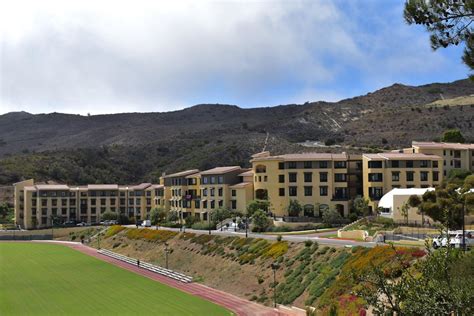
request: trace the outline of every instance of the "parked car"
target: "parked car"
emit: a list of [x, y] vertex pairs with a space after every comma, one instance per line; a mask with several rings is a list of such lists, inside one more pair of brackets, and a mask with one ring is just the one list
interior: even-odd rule
[[116, 220], [110, 220], [109, 223], [109, 225], [118, 225], [118, 221]]
[[91, 224], [89, 223], [83, 222], [78, 223], [76, 226], [91, 226]]
[[149, 220], [144, 220], [141, 225], [143, 227], [151, 227], [151, 221]]
[[[462, 243], [462, 229], [457, 231], [448, 231], [448, 235], [442, 234], [434, 238], [433, 237], [432, 245], [435, 249], [448, 246], [448, 243], [452, 247], [456, 248], [460, 248]], [[466, 246], [469, 248], [474, 245], [474, 231], [470, 230], [465, 231], [466, 235], [465, 240]], [[447, 240], [449, 236], [449, 241]]]
[[67, 221], [62, 224], [66, 227], [71, 227], [76, 226], [76, 222], [74, 221]]

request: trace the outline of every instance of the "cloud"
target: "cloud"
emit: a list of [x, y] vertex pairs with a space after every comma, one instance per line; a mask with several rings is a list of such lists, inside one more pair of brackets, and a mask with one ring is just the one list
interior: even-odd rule
[[[429, 67], [420, 70], [428, 73], [444, 62], [442, 55], [427, 60], [419, 46], [421, 36], [390, 29], [393, 25], [381, 19], [370, 19], [380, 30], [364, 29], [364, 13], [354, 5], [345, 7], [347, 2], [311, 1], [106, 1], [20, 1], [1, 5], [0, 12], [1, 57], [0, 64], [0, 113], [15, 110], [26, 110], [34, 113], [55, 111], [74, 113], [100, 113], [142, 111], [165, 111], [181, 108], [198, 103], [230, 103], [246, 106], [259, 106], [297, 102], [307, 97], [334, 99], [371, 88], [374, 84], [402, 77], [421, 64], [428, 62]], [[419, 42], [398, 52], [390, 51], [395, 45], [383, 37], [389, 33], [400, 41], [416, 38]], [[360, 76], [352, 87], [348, 78], [354, 75]]]

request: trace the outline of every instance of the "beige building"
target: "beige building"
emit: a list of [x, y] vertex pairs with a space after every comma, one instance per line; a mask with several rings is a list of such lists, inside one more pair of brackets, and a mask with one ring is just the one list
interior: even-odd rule
[[218, 167], [203, 171], [195, 169], [183, 171], [161, 177], [160, 184], [143, 183], [138, 185], [125, 186], [114, 184], [93, 184], [85, 186], [70, 186], [62, 184], [35, 184], [32, 179], [14, 184], [15, 218], [17, 224], [25, 228], [51, 226], [51, 217], [62, 221], [98, 222], [105, 211], [116, 212], [141, 220], [149, 218], [151, 209], [158, 207], [178, 213], [181, 220], [193, 216], [206, 221], [209, 213], [218, 208], [226, 208], [244, 213], [249, 202], [255, 199], [269, 201], [271, 213], [277, 217], [288, 216], [287, 208], [291, 200], [297, 200], [303, 207], [304, 211], [300, 216], [320, 218], [324, 209], [332, 207], [338, 210], [343, 217], [349, 215], [350, 201], [360, 195], [370, 200], [370, 207], [377, 210], [380, 197], [396, 188], [426, 188], [438, 186], [450, 170], [462, 169], [474, 171], [474, 144], [461, 144], [422, 142], [413, 142], [412, 147], [393, 152], [357, 155], [342, 153], [315, 153], [289, 154], [272, 156], [268, 151], [253, 155], [251, 159], [252, 169], [244, 169], [239, 166]]
[[443, 177], [443, 162], [442, 158], [436, 155], [417, 153], [408, 153], [388, 152], [390, 153], [368, 154], [363, 154], [363, 185], [364, 197], [368, 199], [373, 210], [377, 209], [380, 198], [386, 193], [395, 188], [422, 188], [435, 187], [441, 184]]
[[405, 151], [411, 151], [414, 153], [422, 153], [432, 155], [436, 155], [443, 158], [443, 175], [447, 176], [451, 170], [463, 170], [474, 171], [474, 144], [447, 143], [425, 142], [419, 142], [413, 141], [411, 149], [405, 149]]
[[148, 218], [152, 207], [160, 206], [163, 202], [164, 187], [160, 185], [152, 185], [148, 183], [132, 186], [120, 186], [116, 184], [93, 184], [85, 186], [70, 186], [62, 184], [35, 184], [33, 179], [14, 184], [15, 206], [15, 216], [16, 224], [27, 229], [34, 228], [51, 227], [53, 217], [60, 223], [71, 221], [94, 223], [99, 222], [102, 214], [106, 212], [118, 212], [140, 220]]
[[270, 211], [276, 216], [288, 216], [287, 208], [291, 200], [296, 200], [304, 207], [304, 214], [299, 214], [309, 217], [320, 217], [323, 210], [329, 207], [335, 207], [343, 216], [347, 216], [349, 212], [349, 200], [362, 193], [358, 184], [361, 180], [361, 169], [362, 165], [360, 156], [352, 156], [345, 153], [338, 154], [322, 153], [289, 154], [285, 155], [271, 156], [269, 152], [263, 152], [252, 156], [252, 168], [254, 175], [254, 198], [262, 200], [268, 200], [270, 204]]

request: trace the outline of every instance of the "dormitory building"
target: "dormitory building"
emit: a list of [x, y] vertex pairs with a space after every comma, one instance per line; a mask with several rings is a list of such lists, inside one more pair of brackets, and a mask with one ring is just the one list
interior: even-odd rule
[[250, 162], [252, 167], [228, 166], [201, 171], [194, 169], [161, 176], [159, 184], [145, 183], [136, 185], [98, 184], [79, 186], [60, 184], [36, 184], [33, 179], [23, 181], [14, 184], [15, 223], [25, 229], [48, 227], [52, 226], [51, 217], [60, 218], [60, 222], [75, 221], [94, 223], [100, 221], [101, 214], [108, 211], [121, 213], [139, 220], [148, 218], [151, 210], [156, 207], [177, 212], [181, 218], [193, 216], [205, 221], [213, 209], [224, 208], [244, 212], [249, 202], [256, 199], [270, 201], [269, 211], [276, 217], [288, 216], [287, 208], [291, 200], [298, 200], [303, 207], [301, 216], [320, 217], [325, 208], [332, 207], [339, 211], [342, 216], [349, 216], [350, 201], [359, 196], [363, 196], [369, 200], [371, 209], [376, 209], [381, 196], [395, 188], [425, 188], [438, 186], [451, 170], [460, 169], [474, 171], [474, 144], [437, 143], [433, 142], [413, 142], [411, 148], [376, 154], [316, 153], [290, 154], [272, 156], [268, 151], [252, 155]]

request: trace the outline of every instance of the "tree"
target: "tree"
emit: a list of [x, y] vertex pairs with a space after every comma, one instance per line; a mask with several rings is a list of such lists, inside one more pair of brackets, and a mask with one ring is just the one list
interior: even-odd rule
[[465, 142], [465, 138], [464, 137], [459, 129], [451, 129], [445, 131], [441, 140], [443, 141], [441, 142], [458, 143], [463, 143]]
[[0, 222], [7, 223], [12, 223], [14, 220], [14, 209], [11, 207], [6, 203], [5, 203], [1, 205], [0, 206]]
[[255, 211], [252, 217], [253, 223], [253, 230], [259, 232], [263, 232], [267, 230], [267, 228], [271, 226], [271, 224], [270, 220], [266, 214], [263, 210], [259, 209], [260, 210]]
[[423, 194], [421, 202], [418, 208], [420, 211], [429, 216], [434, 220], [443, 223], [447, 227], [451, 229], [457, 229], [461, 227], [463, 222], [462, 214], [465, 209], [467, 216], [474, 208], [474, 193], [469, 193], [465, 188], [461, 189], [457, 184], [448, 184], [444, 187], [438, 188], [434, 191], [428, 191]]
[[215, 222], [216, 224], [228, 218], [232, 217], [232, 212], [227, 208], [217, 208], [219, 209], [215, 209], [211, 214], [211, 221]]
[[114, 212], [106, 211], [108, 212], [103, 213], [100, 218], [104, 221], [109, 220], [117, 220], [118, 218], [118, 214]]
[[268, 201], [260, 200], [253, 200], [252, 202], [251, 200], [247, 206], [247, 215], [248, 217], [252, 217], [254, 213], [258, 210], [263, 210], [264, 212], [268, 212], [268, 207], [269, 209], [270, 204]]
[[322, 221], [327, 224], [331, 225], [335, 224], [339, 224], [342, 223], [343, 219], [339, 212], [335, 209], [333, 208], [329, 208], [325, 210], [324, 209], [322, 216]]
[[[423, 208], [420, 208], [420, 206], [422, 202], [421, 198], [417, 195], [411, 195], [408, 200], [408, 205], [412, 207], [413, 208], [417, 208], [421, 214], [422, 216], [422, 225], [424, 225], [424, 215]], [[408, 217], [407, 218], [407, 224], [408, 222]], [[408, 208], [407, 211], [408, 213]], [[408, 216], [408, 214], [406, 215]]]
[[405, 218], [407, 226], [408, 224], [408, 218], [409, 204], [406, 202], [402, 204], [401, 208], [398, 208], [399, 211], [401, 215]]
[[418, 260], [410, 267], [409, 259], [401, 254], [396, 248], [392, 248], [396, 254], [394, 262], [389, 266], [384, 267], [370, 263], [370, 269], [365, 269], [361, 275], [354, 275], [354, 279], [360, 285], [357, 295], [365, 299], [373, 309], [374, 314], [384, 315], [471, 315], [474, 311], [473, 305], [474, 291], [471, 285], [474, 280], [474, 274], [465, 272], [474, 270], [474, 257], [472, 253], [466, 255], [461, 251], [448, 248], [433, 251], [427, 246], [427, 256], [422, 260]]
[[171, 211], [167, 213], [166, 220], [168, 222], [175, 222], [179, 220], [179, 217], [177, 212], [175, 211]]
[[163, 222], [166, 218], [167, 213], [166, 212], [163, 208], [159, 207], [156, 207], [151, 210], [150, 215], [151, 224], [153, 225], [157, 225], [159, 223]]
[[370, 211], [369, 205], [369, 201], [366, 198], [362, 197], [358, 197], [354, 199], [352, 204], [352, 208], [355, 213], [359, 215], [368, 216]]
[[301, 213], [303, 209], [300, 203], [296, 200], [290, 200], [290, 202], [287, 208], [288, 214], [290, 216], [298, 217], [300, 213]]
[[408, 24], [416, 24], [425, 26], [426, 30], [430, 33], [431, 47], [435, 50], [441, 47], [445, 48], [451, 45], [458, 45], [464, 42], [466, 45], [463, 55], [462, 60], [470, 69], [474, 69], [474, 44], [473, 29], [471, 25], [474, 19], [474, 1], [470, 0], [408, 0], [405, 4], [404, 15], [405, 19]]

